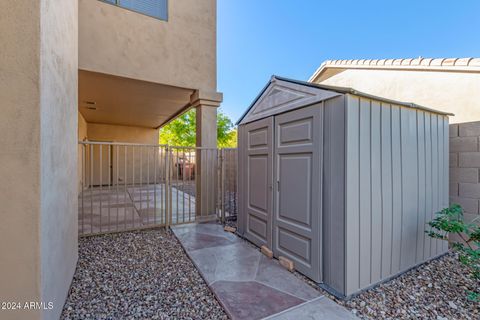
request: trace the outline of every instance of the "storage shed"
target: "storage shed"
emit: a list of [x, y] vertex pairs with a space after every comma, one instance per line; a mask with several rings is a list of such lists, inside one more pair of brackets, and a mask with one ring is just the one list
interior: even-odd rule
[[449, 205], [448, 192], [448, 114], [416, 105], [373, 96], [350, 89], [313, 84], [274, 76], [239, 121], [239, 228], [239, 232], [254, 244], [271, 248], [275, 256], [285, 256], [293, 261], [297, 270], [338, 296], [347, 297], [446, 252], [448, 247], [446, 242], [429, 238], [424, 232], [436, 212]]

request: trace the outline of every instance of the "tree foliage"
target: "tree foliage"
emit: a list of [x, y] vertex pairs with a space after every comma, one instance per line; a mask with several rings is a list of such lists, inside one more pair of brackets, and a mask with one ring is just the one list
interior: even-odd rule
[[225, 148], [236, 147], [237, 143], [237, 131], [232, 122], [231, 119], [220, 110], [217, 114], [217, 144], [219, 148]]
[[177, 146], [195, 146], [196, 138], [196, 118], [195, 111], [196, 110], [192, 109], [177, 118], [166, 125], [160, 129], [160, 144], [167, 144]]
[[[160, 144], [167, 144], [175, 146], [184, 146], [193, 147], [196, 143], [196, 114], [195, 109], [192, 109], [182, 115], [160, 129], [160, 136], [159, 140]], [[225, 148], [236, 147], [237, 143], [237, 131], [231, 119], [219, 109], [217, 113], [217, 144], [219, 148]]]
[[[431, 227], [431, 230], [424, 231], [432, 238], [444, 240], [452, 240], [449, 235], [454, 235], [461, 241], [453, 241], [452, 248], [459, 253], [459, 261], [467, 267], [472, 277], [480, 282], [480, 227], [474, 223], [467, 223], [464, 221], [463, 210], [461, 206], [457, 204], [453, 204], [448, 208], [446, 208], [437, 213], [435, 218], [427, 224]], [[468, 298], [476, 302], [480, 301], [480, 291], [468, 292]]]

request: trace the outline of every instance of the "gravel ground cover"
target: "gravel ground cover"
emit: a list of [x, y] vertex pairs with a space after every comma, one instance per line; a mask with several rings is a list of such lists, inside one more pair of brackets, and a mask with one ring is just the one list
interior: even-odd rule
[[[303, 280], [326, 296], [348, 309], [360, 319], [405, 319], [466, 320], [480, 320], [480, 304], [468, 300], [466, 291], [480, 290], [480, 283], [472, 278], [466, 271], [465, 266], [458, 261], [458, 255], [452, 251], [441, 257], [426, 263], [395, 278], [363, 292], [347, 301], [339, 299], [322, 289], [314, 282], [296, 271], [295, 275]], [[246, 240], [246, 243], [258, 249], [255, 245]]]
[[396, 278], [364, 292], [348, 301], [343, 301], [338, 299], [319, 288], [309, 280], [298, 273], [295, 273], [329, 297], [350, 310], [361, 319], [434, 319], [438, 320], [449, 319], [480, 319], [480, 303], [475, 303], [467, 300], [465, 290], [472, 291], [479, 287], [480, 283], [471, 278], [466, 272], [464, 266], [459, 263], [455, 253], [450, 253], [442, 257], [427, 263]]
[[61, 318], [66, 319], [229, 319], [183, 250], [179, 242], [168, 229], [149, 230], [81, 238], [79, 242], [79, 262]]

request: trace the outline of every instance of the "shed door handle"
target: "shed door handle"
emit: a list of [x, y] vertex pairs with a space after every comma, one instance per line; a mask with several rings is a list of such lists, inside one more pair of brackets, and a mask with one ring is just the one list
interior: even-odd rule
[[277, 191], [280, 191], [280, 182], [281, 181], [277, 180]]

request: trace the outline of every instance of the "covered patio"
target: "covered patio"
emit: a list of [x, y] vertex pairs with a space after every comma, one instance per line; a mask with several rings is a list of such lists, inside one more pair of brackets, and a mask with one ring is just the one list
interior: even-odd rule
[[[79, 70], [78, 139], [79, 230], [80, 234], [91, 234], [129, 230], [148, 227], [217, 219], [219, 206], [217, 190], [220, 186], [218, 179], [218, 159], [220, 155], [216, 147], [216, 114], [222, 98], [220, 93], [173, 86], [84, 70]], [[196, 147], [188, 148], [159, 145], [159, 128], [192, 108], [196, 108]]]

